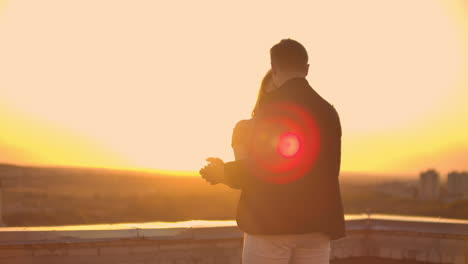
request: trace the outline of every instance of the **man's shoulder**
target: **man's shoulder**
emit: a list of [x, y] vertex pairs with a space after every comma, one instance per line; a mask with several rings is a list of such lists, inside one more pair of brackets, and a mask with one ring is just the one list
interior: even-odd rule
[[311, 111], [321, 116], [330, 121], [334, 121], [335, 122], [340, 123], [340, 120], [338, 112], [334, 105], [332, 104], [320, 95], [311, 87], [310, 88], [310, 89], [306, 96], [301, 100], [306, 100], [306, 104], [310, 107]]
[[336, 113], [337, 115], [337, 112], [335, 108], [328, 100], [324, 98], [314, 89], [310, 86], [302, 90], [304, 91], [304, 92], [297, 96], [301, 99], [307, 101], [307, 102], [310, 106], [315, 108], [319, 108], [323, 111], [326, 111], [332, 113]]
[[319, 112], [324, 114], [338, 117], [338, 113], [335, 107], [328, 101], [319, 94], [309, 83], [306, 78], [297, 78], [288, 82], [286, 86], [281, 89], [280, 93], [276, 97], [281, 101], [288, 103], [300, 105], [306, 107], [310, 109], [314, 112]]

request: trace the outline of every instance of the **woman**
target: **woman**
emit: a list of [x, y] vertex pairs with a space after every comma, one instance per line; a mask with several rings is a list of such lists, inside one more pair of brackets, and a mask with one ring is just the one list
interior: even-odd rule
[[[255, 122], [255, 118], [258, 113], [258, 109], [265, 94], [270, 91], [274, 89], [274, 86], [270, 69], [266, 74], [262, 80], [258, 94], [256, 103], [252, 111], [251, 115], [251, 119], [247, 119], [241, 120], [237, 122], [233, 130], [231, 145], [233, 149], [235, 160], [241, 160], [247, 158], [249, 154], [252, 137], [252, 132], [254, 128]], [[234, 183], [228, 182], [215, 182], [205, 179], [212, 184], [223, 183], [235, 189], [242, 189]], [[218, 158], [208, 158], [207, 161], [212, 162], [207, 166], [209, 167], [214, 164], [219, 162], [222, 163], [223, 161]]]
[[258, 94], [256, 103], [252, 111], [251, 115], [251, 119], [241, 120], [237, 123], [233, 130], [231, 146], [232, 146], [235, 158], [235, 160], [240, 160], [246, 158], [248, 154], [251, 138], [252, 131], [255, 123], [255, 117], [258, 112], [259, 106], [261, 103], [261, 101], [266, 92], [270, 91], [275, 88], [272, 79], [271, 70], [269, 70], [264, 77], [261, 84]]

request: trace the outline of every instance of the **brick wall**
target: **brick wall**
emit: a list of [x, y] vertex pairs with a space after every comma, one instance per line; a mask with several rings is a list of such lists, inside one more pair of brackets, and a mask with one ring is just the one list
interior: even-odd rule
[[46, 264], [65, 263], [110, 263], [114, 264], [135, 263], [169, 263], [179, 264], [206, 263], [240, 263], [242, 243], [242, 239], [230, 239], [207, 241], [155, 241], [141, 239], [135, 240], [101, 242], [46, 244], [3, 246], [0, 249], [0, 263], [19, 263], [42, 263]]

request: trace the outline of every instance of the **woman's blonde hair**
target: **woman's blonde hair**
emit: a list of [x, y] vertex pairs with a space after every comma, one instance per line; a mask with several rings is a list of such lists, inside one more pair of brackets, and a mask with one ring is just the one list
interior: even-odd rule
[[260, 86], [257, 98], [256, 103], [252, 111], [251, 116], [253, 117], [258, 113], [258, 109], [261, 101], [265, 93], [265, 88], [267, 85], [271, 85], [273, 84], [272, 80], [272, 76], [271, 69], [267, 71], [267, 72], [263, 78]]

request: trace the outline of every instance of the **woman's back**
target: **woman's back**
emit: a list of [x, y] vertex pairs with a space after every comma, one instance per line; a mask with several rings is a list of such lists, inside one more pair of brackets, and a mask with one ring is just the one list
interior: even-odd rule
[[233, 149], [235, 158], [237, 160], [243, 159], [247, 157], [249, 150], [250, 142], [252, 137], [253, 123], [253, 119], [247, 119], [245, 120], [240, 120], [235, 126], [233, 130], [231, 145]]

